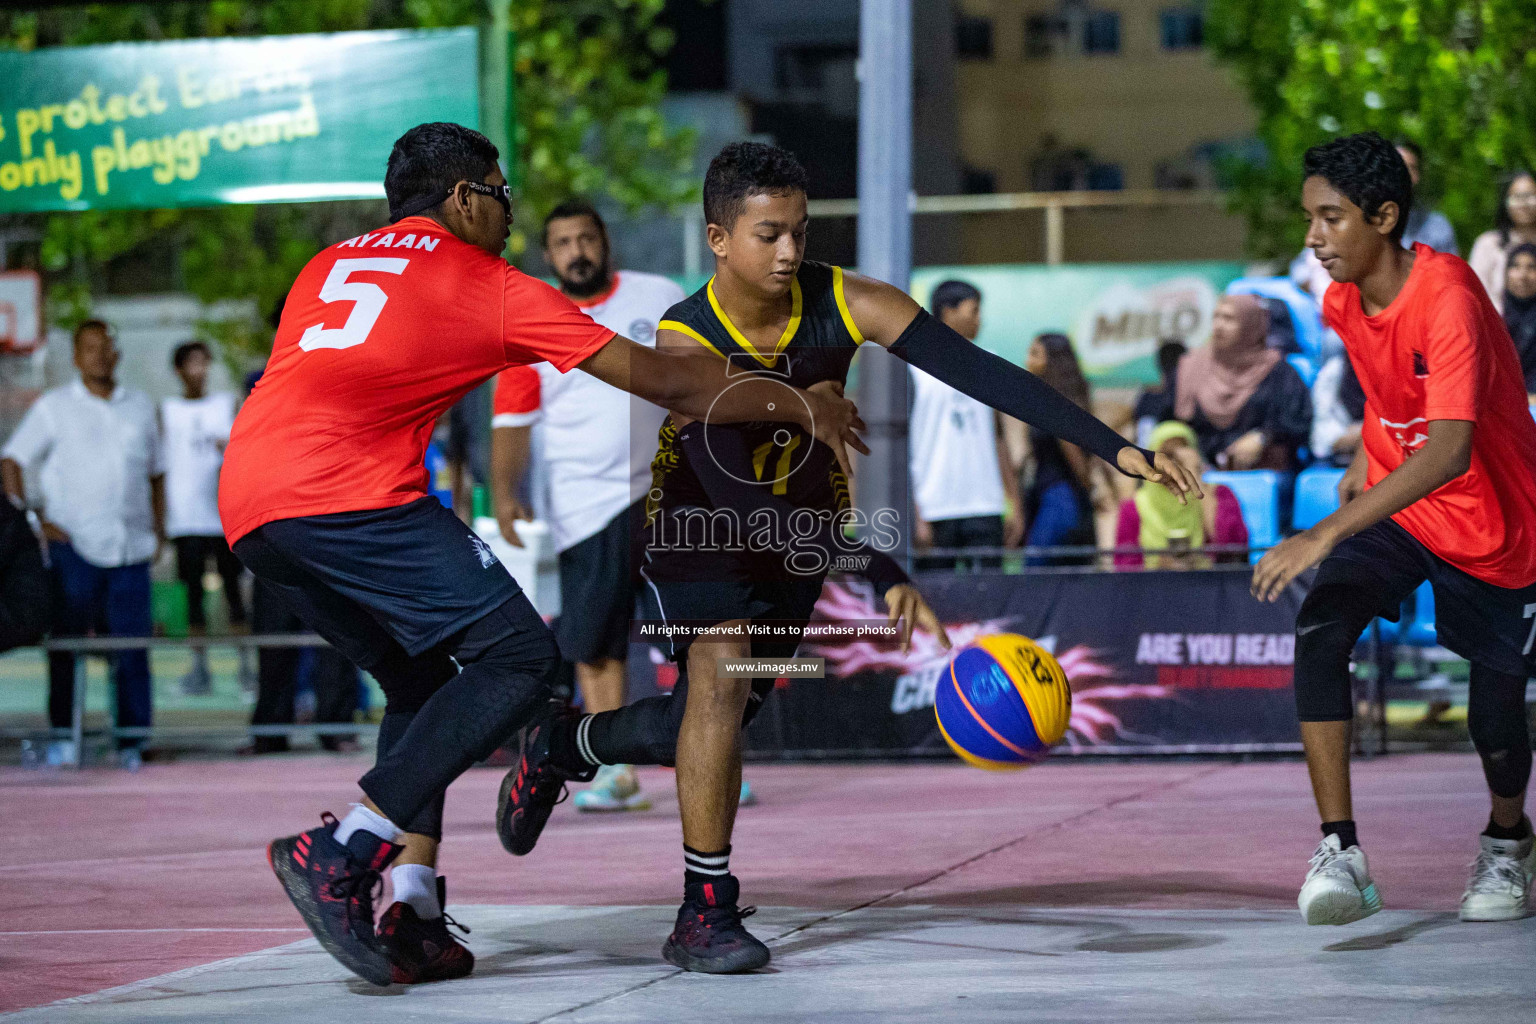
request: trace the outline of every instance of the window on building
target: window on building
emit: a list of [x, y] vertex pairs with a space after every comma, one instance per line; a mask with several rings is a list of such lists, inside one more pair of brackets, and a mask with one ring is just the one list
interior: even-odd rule
[[1161, 38], [1162, 48], [1170, 50], [1200, 48], [1203, 44], [1203, 14], [1199, 6], [1164, 9], [1160, 14]]
[[965, 194], [990, 194], [996, 192], [996, 177], [993, 172], [965, 165], [962, 169], [962, 176], [961, 191]]
[[775, 83], [779, 100], [786, 102], [820, 104], [836, 116], [857, 113], [857, 53], [853, 46], [813, 46], [782, 47], [776, 54]]
[[1088, 168], [1086, 186], [1090, 190], [1119, 190], [1124, 188], [1124, 180], [1123, 169], [1119, 164], [1109, 163], [1094, 163]]
[[990, 19], [979, 17], [958, 16], [956, 22], [956, 42], [957, 54], [960, 59], [989, 60], [993, 57], [992, 23]]
[[1025, 21], [1024, 56], [1029, 59], [1038, 59], [1050, 57], [1057, 52], [1066, 33], [1066, 23], [1061, 17], [1049, 15], [1029, 15]]
[[1120, 25], [1118, 12], [1105, 10], [1095, 10], [1088, 13], [1083, 21], [1083, 32], [1082, 49], [1085, 54], [1117, 54], [1120, 48]]

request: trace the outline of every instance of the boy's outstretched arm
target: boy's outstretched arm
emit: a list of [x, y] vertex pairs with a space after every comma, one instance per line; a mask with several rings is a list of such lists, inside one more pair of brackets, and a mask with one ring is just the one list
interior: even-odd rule
[[1160, 483], [1185, 501], [1186, 495], [1203, 496], [1198, 479], [1168, 456], [1147, 452], [1127, 443], [1120, 435], [1028, 371], [975, 345], [934, 317], [898, 288], [859, 275], [844, 273], [844, 290], [849, 313], [862, 339], [881, 345], [903, 360], [978, 401], [1095, 454], [1125, 474]]

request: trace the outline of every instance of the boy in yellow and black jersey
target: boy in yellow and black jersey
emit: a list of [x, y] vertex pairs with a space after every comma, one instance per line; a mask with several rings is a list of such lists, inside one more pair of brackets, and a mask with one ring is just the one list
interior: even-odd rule
[[[720, 662], [749, 658], [791, 658], [796, 642], [749, 640], [749, 626], [771, 620], [790, 627], [808, 621], [832, 556], [850, 555], [886, 603], [889, 619], [902, 625], [905, 647], [914, 628], [932, 632], [947, 647], [943, 627], [895, 562], [876, 546], [844, 537], [851, 516], [843, 456], [790, 426], [768, 423], [727, 425], [673, 414], [661, 430], [648, 505], [650, 535], [642, 570], [647, 619], [662, 624], [681, 672], [673, 693], [599, 715], [547, 718], [523, 733], [523, 771], [505, 793], [497, 826], [505, 847], [517, 854], [530, 851], [559, 793], [559, 782], [611, 762], [675, 764], [684, 839], [685, 899], [662, 955], [683, 969], [725, 974], [766, 966], [770, 951], [743, 927], [729, 857], [741, 775], [741, 731], [771, 690], [774, 680], [725, 677]], [[804, 259], [807, 218], [806, 173], [792, 155], [777, 147], [751, 142], [728, 145], [711, 163], [704, 185], [704, 208], [716, 272], [705, 288], [671, 309], [658, 327], [657, 349], [708, 350], [731, 363], [744, 380], [782, 379], [786, 403], [803, 401], [792, 388], [841, 390], [856, 347], [868, 340], [987, 405], [1095, 453], [1126, 473], [1199, 495], [1195, 479], [1166, 456], [1141, 451], [1025, 370], [974, 346], [889, 285]], [[900, 522], [906, 509], [876, 512], [872, 536]]]
[[[860, 342], [846, 309], [842, 268], [805, 260], [790, 281], [790, 320], [768, 353], [759, 350], [736, 326], [719, 303], [713, 279], [700, 290], [668, 310], [658, 329], [675, 333], [729, 361], [734, 372], [776, 378], [793, 387], [804, 388], [826, 383], [844, 384], [850, 364]], [[797, 507], [834, 512], [849, 507], [847, 481], [832, 451], [792, 425], [780, 423], [736, 424], [751, 455], [753, 480], [772, 484], [772, 491]], [[677, 435], [702, 421], [680, 428], [671, 419], [660, 433], [651, 494], [646, 507], [651, 522], [660, 511], [690, 507], [710, 508], [710, 501]], [[786, 401], [797, 400], [786, 392]]]

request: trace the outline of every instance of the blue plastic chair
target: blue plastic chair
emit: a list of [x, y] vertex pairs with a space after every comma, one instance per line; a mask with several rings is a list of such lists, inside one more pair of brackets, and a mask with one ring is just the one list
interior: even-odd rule
[[[1412, 617], [1394, 622], [1384, 619], [1373, 620], [1373, 624], [1380, 627], [1380, 641], [1385, 644], [1432, 647], [1438, 644], [1435, 622], [1435, 606], [1432, 586], [1427, 580], [1415, 592], [1415, 608]], [[1370, 636], [1371, 624], [1362, 633], [1362, 641]]]
[[1317, 364], [1307, 355], [1300, 353], [1293, 353], [1286, 356], [1286, 360], [1297, 372], [1309, 389], [1314, 385], [1319, 370]]
[[1296, 340], [1303, 353], [1315, 364], [1320, 365], [1322, 358], [1324, 328], [1318, 303], [1309, 295], [1297, 288], [1287, 276], [1274, 277], [1247, 277], [1234, 280], [1225, 288], [1226, 294], [1252, 294], [1283, 300], [1289, 309]]
[[[1238, 500], [1249, 535], [1249, 542], [1252, 547], [1265, 548], [1275, 545], [1280, 539], [1280, 510], [1279, 506], [1280, 474], [1270, 470], [1247, 471], [1214, 471], [1206, 473], [1203, 480], [1212, 486], [1223, 484], [1231, 488]], [[1261, 555], [1257, 551], [1250, 556], [1255, 563]]]
[[1338, 508], [1337, 487], [1346, 470], [1329, 465], [1315, 465], [1301, 471], [1296, 477], [1292, 525], [1299, 530], [1309, 529]]
[[1433, 588], [1427, 581], [1416, 590], [1416, 603], [1414, 617], [1401, 632], [1401, 638], [1399, 642], [1422, 647], [1432, 647], [1438, 644], [1435, 622], [1435, 606]]

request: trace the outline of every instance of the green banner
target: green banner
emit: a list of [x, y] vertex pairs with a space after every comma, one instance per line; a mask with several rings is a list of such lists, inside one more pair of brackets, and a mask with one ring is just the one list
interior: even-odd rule
[[982, 292], [982, 330], [977, 342], [992, 352], [1022, 364], [1034, 336], [1047, 331], [1070, 335], [1086, 376], [1098, 386], [1138, 386], [1158, 382], [1155, 353], [1161, 340], [1178, 339], [1193, 349], [1209, 341], [1212, 312], [1225, 286], [1244, 274], [1240, 262], [1180, 263], [921, 267], [912, 273], [912, 295], [925, 305], [933, 288], [943, 280], [956, 279], [970, 283]]
[[429, 120], [478, 125], [478, 52], [476, 28], [426, 31], [388, 31], [213, 39], [0, 52], [0, 213], [97, 208], [146, 208], [383, 197], [384, 169], [394, 140], [407, 128]]

